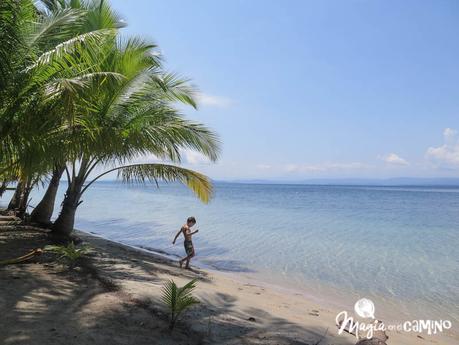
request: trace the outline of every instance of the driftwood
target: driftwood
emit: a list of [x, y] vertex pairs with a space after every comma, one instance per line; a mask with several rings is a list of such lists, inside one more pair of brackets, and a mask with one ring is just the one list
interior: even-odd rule
[[21, 219], [17, 217], [13, 216], [8, 216], [0, 215], [0, 222], [11, 221], [21, 221]]
[[15, 264], [21, 263], [29, 260], [33, 258], [42, 254], [43, 252], [43, 250], [39, 248], [37, 249], [35, 249], [25, 255], [22, 256], [17, 258], [0, 261], [0, 266]]
[[15, 224], [7, 225], [1, 225], [0, 223], [0, 231], [35, 231], [40, 232], [47, 233], [51, 232], [51, 230], [29, 225], [13, 225]]

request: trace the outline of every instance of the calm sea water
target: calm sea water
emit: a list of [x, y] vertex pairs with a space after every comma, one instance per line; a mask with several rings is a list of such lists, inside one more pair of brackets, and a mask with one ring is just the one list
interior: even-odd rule
[[[184, 255], [182, 243], [171, 247], [172, 238], [188, 216], [193, 215], [197, 218], [200, 231], [194, 238], [197, 255], [196, 264], [226, 271], [231, 271], [243, 276], [253, 276], [270, 283], [305, 291], [310, 295], [333, 299], [344, 306], [352, 306], [356, 297], [369, 297], [386, 306], [400, 317], [458, 319], [459, 297], [459, 189], [442, 187], [396, 187], [272, 185], [217, 183], [215, 197], [208, 206], [202, 204], [188, 191], [179, 185], [163, 185], [159, 190], [151, 186], [130, 186], [109, 182], [99, 182], [86, 195], [78, 213], [77, 228], [128, 244], [145, 247], [175, 255]], [[33, 196], [32, 204], [40, 199], [38, 193]]]

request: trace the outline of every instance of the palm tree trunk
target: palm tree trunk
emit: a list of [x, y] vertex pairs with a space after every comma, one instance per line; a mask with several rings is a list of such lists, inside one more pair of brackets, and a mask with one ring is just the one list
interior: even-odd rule
[[24, 188], [24, 184], [22, 180], [17, 181], [17, 185], [15, 191], [11, 200], [10, 201], [7, 209], [10, 211], [12, 210], [16, 210], [19, 208], [20, 204], [21, 197], [23, 193]]
[[86, 178], [86, 174], [89, 168], [87, 159], [81, 159], [78, 175], [73, 174], [66, 191], [61, 211], [51, 228], [53, 232], [58, 235], [69, 236], [72, 232], [74, 228], [75, 217], [77, 208], [81, 203], [80, 198], [81, 198], [83, 186]]
[[7, 188], [7, 185], [8, 183], [4, 181], [3, 180], [0, 186], [0, 198], [2, 197]]
[[54, 209], [55, 201], [61, 177], [66, 167], [55, 167], [48, 187], [42, 199], [32, 212], [31, 215], [31, 222], [46, 225], [51, 225], [51, 219]]
[[20, 196], [18, 211], [18, 217], [22, 219], [25, 215], [27, 209], [30, 193], [35, 183], [35, 181], [30, 178], [29, 177], [26, 181], [26, 182], [21, 195]]
[[77, 208], [80, 203], [80, 195], [83, 184], [79, 185], [75, 182], [70, 184], [65, 195], [61, 211], [59, 215], [55, 221], [52, 226], [52, 231], [55, 233], [67, 236], [71, 234], [74, 228], [75, 216]]

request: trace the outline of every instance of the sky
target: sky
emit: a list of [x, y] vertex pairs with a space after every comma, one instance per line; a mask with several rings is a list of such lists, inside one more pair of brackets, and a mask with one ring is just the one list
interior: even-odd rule
[[112, 5], [128, 24], [123, 34], [141, 36], [156, 43], [166, 62], [167, 69], [188, 77], [199, 90], [199, 109], [182, 108], [186, 117], [206, 124], [218, 133], [222, 142], [221, 159], [212, 165], [200, 155], [189, 151], [184, 152], [185, 166], [201, 171], [215, 179], [226, 180], [251, 179], [292, 180], [326, 178], [459, 177], [459, 2], [455, 0], [428, 1], [354, 0], [340, 1], [196, 0], [192, 1], [112, 0]]

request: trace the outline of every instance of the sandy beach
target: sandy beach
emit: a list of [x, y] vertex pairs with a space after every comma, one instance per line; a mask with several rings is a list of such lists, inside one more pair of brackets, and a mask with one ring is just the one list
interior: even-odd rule
[[0, 0], [0, 345], [198, 345], [459, 345], [459, 90], [458, 1], [242, 1]]
[[[92, 248], [87, 265], [70, 272], [45, 254], [28, 263], [1, 267], [0, 306], [4, 314], [0, 326], [0, 343], [8, 344], [178, 344], [356, 344], [356, 338], [348, 334], [338, 335], [335, 318], [338, 311], [308, 299], [302, 294], [239, 280], [236, 274], [224, 274], [197, 269], [189, 270], [180, 269], [177, 263], [155, 254], [139, 250], [78, 231], [78, 236]], [[181, 286], [193, 278], [199, 279], [196, 294], [201, 303], [184, 314], [173, 334], [167, 330], [167, 314], [159, 300], [162, 285], [171, 278]], [[10, 258], [28, 250], [44, 246], [50, 241], [42, 231], [0, 231], [1, 258]], [[433, 336], [421, 335], [414, 333], [388, 332], [388, 344], [458, 344], [459, 338], [455, 335], [445, 333]]]

